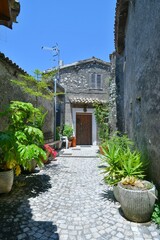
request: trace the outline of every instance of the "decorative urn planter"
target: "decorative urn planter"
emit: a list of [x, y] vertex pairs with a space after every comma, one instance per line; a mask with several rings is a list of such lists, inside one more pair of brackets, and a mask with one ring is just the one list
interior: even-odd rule
[[0, 172], [0, 193], [7, 193], [11, 191], [13, 183], [14, 177], [14, 172], [12, 168], [11, 170]]
[[135, 222], [141, 223], [150, 221], [151, 217], [154, 207], [156, 196], [155, 197], [156, 191], [155, 186], [151, 183], [147, 181], [142, 182], [146, 185], [145, 189], [136, 189], [127, 187], [121, 183], [118, 183], [119, 194], [121, 207], [125, 217], [129, 220]]
[[113, 194], [116, 200], [116, 201], [120, 202], [119, 189], [117, 185], [114, 185], [113, 188]]

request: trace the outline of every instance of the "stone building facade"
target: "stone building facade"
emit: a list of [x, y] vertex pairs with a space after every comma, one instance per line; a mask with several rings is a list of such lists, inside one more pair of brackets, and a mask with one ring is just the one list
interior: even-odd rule
[[[27, 102], [31, 102], [35, 107], [36, 98], [23, 93], [19, 87], [11, 82], [11, 80], [15, 79], [19, 79], [20, 75], [27, 74], [24, 70], [14, 63], [2, 53], [0, 53], [0, 104], [0, 112], [2, 112], [9, 103], [14, 100]], [[39, 106], [43, 106], [48, 112], [44, 126], [43, 132], [48, 134], [52, 136], [53, 134], [53, 123], [54, 119], [53, 108], [53, 102], [40, 99], [38, 99], [38, 104]], [[0, 130], [4, 129], [6, 125], [6, 122], [1, 119], [0, 120]]]
[[77, 144], [84, 145], [97, 145], [97, 127], [95, 118], [93, 105], [96, 101], [103, 102], [109, 102], [109, 85], [111, 68], [109, 63], [108, 63], [94, 57], [92, 58], [76, 62], [68, 65], [64, 65], [60, 67], [60, 78], [59, 83], [64, 87], [65, 91], [65, 123], [72, 125], [74, 130], [74, 134], [77, 140]]
[[129, 136], [134, 140], [138, 148], [143, 152], [145, 157], [149, 159], [149, 175], [154, 182], [160, 187], [160, 153], [159, 149], [160, 131], [160, 124], [159, 120], [160, 116], [160, 43], [160, 1], [156, 0], [154, 1], [140, 0], [142, 1], [134, 0], [117, 0], [116, 12], [115, 31], [116, 61], [116, 73], [117, 95], [117, 115], [118, 113], [117, 123], [118, 129], [124, 132], [127, 132]]

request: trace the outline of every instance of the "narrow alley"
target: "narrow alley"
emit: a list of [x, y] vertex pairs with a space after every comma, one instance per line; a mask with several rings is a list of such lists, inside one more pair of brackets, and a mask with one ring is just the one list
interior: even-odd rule
[[56, 161], [52, 161], [39, 171], [32, 174], [23, 174], [16, 178], [14, 184], [12, 191], [8, 194], [1, 195], [0, 200], [0, 209], [1, 223], [0, 240], [19, 240], [23, 239], [32, 240], [86, 240], [116, 240], [120, 239], [147, 240], [153, 239], [156, 240], [160, 239], [160, 230], [157, 229], [155, 224], [150, 222], [143, 224], [139, 224], [128, 221], [124, 218], [120, 208], [120, 204], [115, 200], [111, 188], [106, 186], [103, 182], [103, 177], [101, 168], [102, 164], [98, 156], [98, 147], [90, 146], [81, 146], [74, 149], [62, 149]]

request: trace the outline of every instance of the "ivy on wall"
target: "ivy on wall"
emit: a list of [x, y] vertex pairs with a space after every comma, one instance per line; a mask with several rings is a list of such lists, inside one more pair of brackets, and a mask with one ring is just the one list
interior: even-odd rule
[[100, 103], [96, 103], [92, 106], [94, 106], [94, 112], [97, 124], [98, 124], [98, 136], [101, 142], [105, 142], [108, 138], [109, 134], [108, 123], [109, 110], [108, 105], [107, 103], [104, 104]]

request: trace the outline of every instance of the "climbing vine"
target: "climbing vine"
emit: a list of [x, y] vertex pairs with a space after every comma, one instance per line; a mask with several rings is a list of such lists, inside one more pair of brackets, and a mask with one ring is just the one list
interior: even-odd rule
[[108, 138], [109, 133], [108, 128], [108, 120], [109, 110], [108, 105], [106, 102], [105, 104], [99, 103], [95, 103], [94, 106], [94, 112], [97, 124], [98, 124], [98, 135], [101, 142], [103, 142], [107, 140]]

